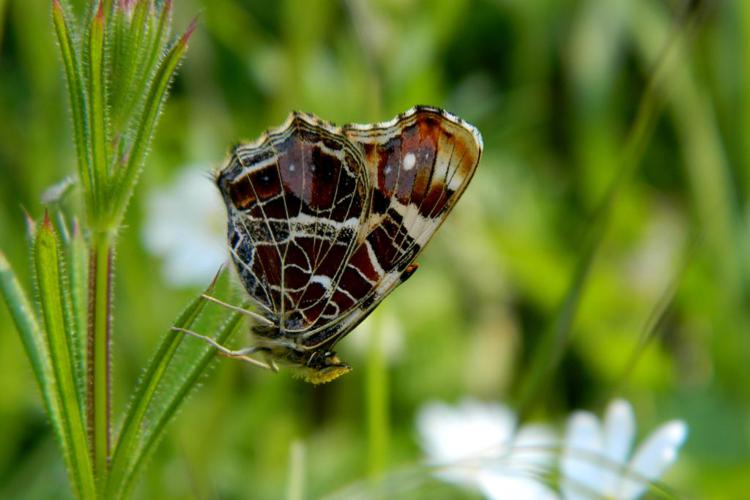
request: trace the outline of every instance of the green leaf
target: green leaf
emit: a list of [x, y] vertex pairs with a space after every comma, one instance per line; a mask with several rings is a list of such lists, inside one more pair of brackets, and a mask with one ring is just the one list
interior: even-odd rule
[[146, 33], [146, 39], [143, 43], [142, 51], [139, 56], [140, 64], [136, 72], [132, 87], [129, 91], [130, 98], [134, 101], [138, 101], [138, 106], [129, 106], [125, 108], [131, 112], [126, 118], [138, 117], [145, 104], [146, 89], [150, 86], [155, 76], [160, 56], [167, 50], [171, 24], [172, 5], [171, 1], [165, 1], [157, 18], [150, 15], [149, 19], [153, 24]]
[[110, 92], [110, 97], [112, 105], [112, 121], [113, 131], [116, 135], [120, 131], [118, 116], [119, 110], [116, 104], [120, 102], [119, 96], [125, 83], [125, 64], [130, 34], [130, 23], [127, 11], [119, 1], [115, 6], [106, 33], [106, 41], [108, 57], [108, 63], [107, 67], [108, 75], [108, 88]]
[[161, 62], [149, 89], [144, 108], [138, 120], [132, 148], [124, 166], [115, 173], [115, 177], [112, 187], [113, 206], [114, 210], [112, 223], [118, 228], [134, 189], [156, 126], [161, 109], [168, 93], [169, 85], [186, 51], [189, 39], [195, 28], [195, 20], [189, 27], [178, 41], [174, 43]]
[[52, 408], [53, 401], [50, 384], [52, 378], [48, 355], [42, 332], [35, 316], [34, 311], [21, 285], [18, 281], [4, 254], [0, 252], [0, 290], [22, 341], [27, 356], [31, 364], [33, 373], [48, 407]]
[[59, 0], [53, 0], [53, 18], [58, 44], [63, 61], [73, 123], [74, 139], [76, 149], [78, 176], [82, 184], [86, 206], [88, 216], [93, 207], [93, 173], [89, 151], [89, 133], [86, 96], [82, 75], [80, 62], [74, 48], [73, 40], [75, 36], [67, 21], [67, 15]]
[[84, 498], [93, 498], [95, 493], [94, 481], [87, 441], [86, 431], [76, 385], [74, 362], [70, 348], [68, 325], [66, 321], [66, 300], [62, 295], [71, 292], [65, 288], [63, 261], [57, 236], [49, 218], [45, 215], [45, 220], [37, 230], [34, 246], [34, 263], [41, 311], [45, 327], [47, 347], [51, 362], [55, 402], [59, 409], [63, 446], [68, 458], [72, 480], [79, 495]]
[[[88, 250], [79, 223], [74, 220], [66, 254], [68, 265], [68, 277], [71, 299], [70, 308], [72, 312], [75, 331], [75, 339], [74, 348], [77, 360], [80, 364], [80, 378], [85, 379], [85, 365], [87, 314], [87, 285], [88, 269], [87, 262]], [[79, 388], [83, 391], [80, 395], [81, 401], [85, 401], [85, 380]]]
[[[140, 444], [139, 438], [145, 426], [144, 421], [146, 413], [154, 398], [166, 371], [185, 335], [168, 332], [163, 338], [155, 354], [144, 371], [133, 395], [112, 457], [108, 488], [109, 495], [113, 496], [122, 491], [122, 483], [128, 469], [132, 467], [132, 460], [135, 450]], [[174, 323], [174, 327], [190, 328], [207, 303], [200, 295], [187, 307]], [[205, 292], [209, 293], [214, 288], [215, 279]]]
[[[159, 406], [149, 416], [150, 425], [144, 429], [142, 445], [134, 453], [132, 464], [128, 471], [123, 484], [123, 490], [125, 494], [132, 488], [134, 480], [162, 437], [168, 424], [186, 401], [191, 392], [197, 387], [200, 379], [216, 355], [216, 350], [209, 345], [197, 339], [192, 339], [190, 349], [186, 349], [185, 357], [181, 359], [180, 366], [175, 366], [175, 372], [179, 373], [179, 377], [169, 378], [169, 382], [162, 385], [159, 389]], [[224, 343], [230, 338], [242, 321], [243, 315], [237, 312], [232, 312], [213, 338], [220, 343]], [[248, 302], [242, 307], [250, 307]]]
[[[89, 119], [91, 130], [91, 139], [90, 143], [93, 167], [93, 184], [95, 205], [94, 214], [94, 220], [98, 221], [105, 205], [108, 174], [108, 129], [106, 92], [105, 57], [104, 45], [105, 33], [104, 3], [100, 2], [97, 12], [93, 18], [89, 29], [87, 79], [88, 83]], [[97, 231], [103, 229], [95, 222]]]
[[[113, 122], [118, 131], [122, 130], [129, 117], [133, 112], [134, 101], [139, 101], [142, 97], [142, 84], [139, 80], [141, 70], [143, 66], [146, 52], [145, 41], [150, 31], [154, 16], [151, 14], [152, 0], [137, 0], [130, 20], [127, 24], [120, 68], [116, 79], [119, 83], [113, 95], [112, 103], [114, 118]], [[135, 87], [140, 87], [138, 92]]]
[[[44, 336], [26, 292], [18, 281], [4, 255], [0, 251], [0, 290], [19, 334], [27, 357], [30, 363], [55, 435], [63, 451], [63, 458], [70, 476], [74, 483], [74, 466], [70, 452], [72, 445], [69, 441], [69, 436], [64, 432], [60, 406], [55, 392], [54, 375]], [[80, 491], [76, 486], [76, 490], [80, 495]]]

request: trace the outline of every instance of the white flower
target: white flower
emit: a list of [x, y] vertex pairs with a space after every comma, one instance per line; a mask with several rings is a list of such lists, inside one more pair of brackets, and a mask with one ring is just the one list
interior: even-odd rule
[[207, 168], [189, 167], [182, 170], [173, 184], [166, 188], [151, 192], [146, 201], [146, 220], [142, 235], [146, 249], [164, 259], [162, 271], [165, 280], [174, 286], [206, 285], [228, 257], [225, 233], [226, 215], [219, 193], [211, 180]]
[[675, 460], [679, 449], [687, 437], [687, 425], [681, 421], [671, 421], [663, 425], [649, 436], [630, 457], [635, 431], [635, 421], [631, 405], [623, 400], [616, 400], [609, 405], [604, 420], [601, 424], [593, 414], [586, 412], [576, 412], [569, 418], [564, 441], [564, 449], [561, 461], [561, 486], [567, 500], [602, 498], [628, 500], [640, 497], [646, 490], [651, 482], [659, 478]]
[[496, 404], [487, 404], [471, 400], [464, 400], [458, 407], [452, 407], [442, 403], [431, 403], [422, 408], [417, 418], [417, 425], [425, 451], [431, 464], [439, 468], [437, 475], [442, 479], [461, 485], [479, 489], [487, 498], [500, 499], [550, 499], [558, 497], [542, 482], [553, 461], [552, 447], [555, 441], [550, 430], [542, 426], [527, 426], [517, 430], [515, 415], [506, 407]]

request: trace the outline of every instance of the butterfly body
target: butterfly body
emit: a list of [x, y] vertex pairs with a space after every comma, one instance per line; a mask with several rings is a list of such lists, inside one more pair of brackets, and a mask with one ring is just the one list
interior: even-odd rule
[[411, 109], [387, 123], [336, 127], [305, 113], [292, 113], [280, 128], [269, 131], [254, 143], [235, 146], [227, 164], [215, 178], [227, 208], [229, 247], [239, 278], [268, 324], [253, 326], [257, 350], [266, 352], [273, 360], [296, 367], [305, 379], [314, 383], [328, 382], [351, 369], [333, 353], [333, 346], [361, 322], [394, 289], [415, 271], [414, 260], [463, 192], [481, 157], [481, 137], [475, 128], [443, 110], [423, 106]]

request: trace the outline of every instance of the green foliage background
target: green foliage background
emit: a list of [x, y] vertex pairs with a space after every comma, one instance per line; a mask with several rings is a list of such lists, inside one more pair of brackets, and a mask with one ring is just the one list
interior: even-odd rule
[[[741, 498], [750, 488], [750, 292], [748, 197], [750, 193], [750, 3], [739, 1], [694, 2], [694, 26], [685, 20], [682, 0], [437, 0], [323, 1], [182, 0], [174, 3], [178, 27], [200, 11], [200, 25], [166, 107], [119, 245], [113, 347], [115, 415], [121, 414], [134, 383], [159, 338], [198, 289], [172, 289], [160, 280], [161, 262], [141, 247], [146, 193], [168, 183], [189, 164], [220, 165], [230, 145], [280, 123], [291, 109], [301, 109], [338, 123], [385, 120], [417, 103], [445, 107], [477, 126], [484, 133], [485, 155], [471, 187], [420, 261], [420, 272], [383, 304], [378, 315], [396, 315], [405, 333], [403, 350], [387, 364], [389, 417], [385, 467], [391, 470], [420, 460], [413, 418], [420, 405], [434, 399], [456, 400], [467, 395], [519, 404], [534, 362], [539, 363], [543, 335], [566, 310], [563, 303], [605, 193], [616, 177], [639, 103], [675, 30], [686, 36], [659, 80], [658, 118], [634, 175], [622, 182], [565, 345], [553, 348], [561, 360], [529, 415], [559, 422], [574, 408], [600, 409], [615, 395], [633, 402], [641, 431], [673, 417], [686, 420], [691, 433], [678, 463], [664, 479], [680, 493], [700, 498]], [[347, 338], [339, 351], [356, 369], [348, 376], [320, 388], [223, 359], [178, 417], [148, 468], [137, 494], [157, 498], [277, 498], [287, 490], [290, 444], [301, 441], [306, 449], [305, 494], [312, 498], [366, 478], [372, 459], [367, 446], [367, 357]], [[23, 277], [28, 278], [23, 206], [37, 217], [42, 211], [40, 193], [75, 170], [66, 95], [47, 1], [0, 0], [0, 246]], [[0, 498], [57, 498], [67, 481], [20, 343], [6, 310], [0, 307]]]

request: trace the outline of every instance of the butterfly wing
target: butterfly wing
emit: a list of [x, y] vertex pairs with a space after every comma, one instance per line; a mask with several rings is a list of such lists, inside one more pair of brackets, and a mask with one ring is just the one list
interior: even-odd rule
[[257, 143], [235, 147], [227, 166], [220, 173], [216, 180], [228, 210], [228, 235], [230, 250], [241, 280], [250, 295], [279, 327], [281, 333], [288, 331], [304, 331], [317, 322], [330, 322], [334, 318], [322, 316], [331, 291], [343, 271], [341, 263], [346, 262], [357, 243], [358, 230], [366, 219], [370, 193], [367, 187], [367, 175], [360, 152], [333, 127], [308, 115], [293, 113], [282, 127], [267, 134]]
[[415, 107], [390, 122], [372, 126], [349, 125], [342, 128], [342, 133], [361, 150], [367, 172], [370, 202], [354, 246], [338, 279], [326, 309], [338, 319], [335, 323], [319, 323], [303, 336], [306, 348], [314, 348], [328, 342], [335, 343], [366, 317], [378, 303], [414, 271], [413, 261], [435, 233], [464, 191], [478, 164], [482, 148], [482, 137], [473, 126], [442, 110], [428, 107]]

